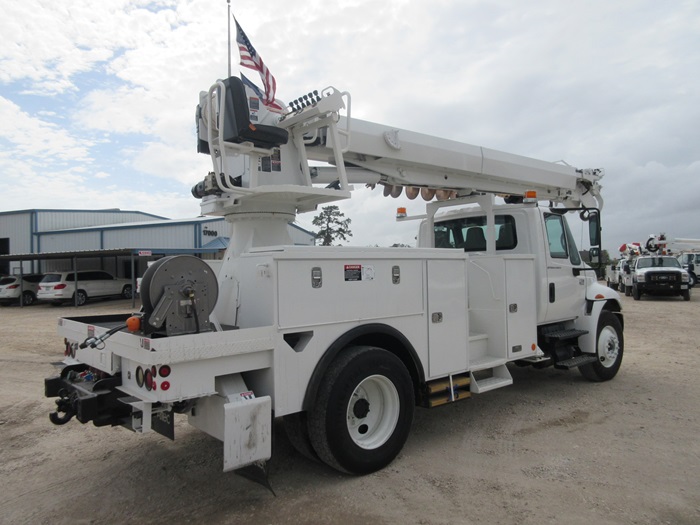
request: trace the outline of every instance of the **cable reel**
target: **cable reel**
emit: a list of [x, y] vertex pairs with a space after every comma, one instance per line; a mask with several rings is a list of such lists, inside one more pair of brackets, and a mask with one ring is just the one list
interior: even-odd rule
[[170, 336], [213, 331], [213, 326], [210, 317], [218, 298], [218, 282], [211, 267], [199, 258], [188, 255], [178, 255], [163, 258], [151, 265], [144, 274], [141, 285], [141, 294], [144, 321], [141, 325], [144, 335], [159, 335]]

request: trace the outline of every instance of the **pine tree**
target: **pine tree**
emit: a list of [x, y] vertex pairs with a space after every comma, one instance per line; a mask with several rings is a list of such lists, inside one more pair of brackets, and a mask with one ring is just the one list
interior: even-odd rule
[[346, 219], [343, 213], [339, 210], [338, 206], [331, 205], [322, 208], [321, 213], [315, 217], [312, 222], [313, 225], [320, 228], [316, 233], [316, 238], [321, 240], [321, 246], [331, 246], [335, 239], [346, 241], [348, 237], [352, 237], [352, 233], [349, 228], [351, 221], [349, 218]]

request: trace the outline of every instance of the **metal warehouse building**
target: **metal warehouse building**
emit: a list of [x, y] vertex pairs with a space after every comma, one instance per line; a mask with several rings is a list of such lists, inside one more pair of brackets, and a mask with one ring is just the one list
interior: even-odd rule
[[[72, 269], [103, 269], [119, 277], [131, 278], [142, 275], [148, 262], [165, 254], [192, 253], [211, 259], [220, 258], [228, 245], [230, 225], [223, 218], [207, 217], [173, 220], [142, 212], [113, 209], [101, 210], [71, 210], [33, 209], [0, 213], [0, 275], [21, 273], [32, 273]], [[314, 245], [314, 234], [290, 223], [289, 232], [294, 245]]]

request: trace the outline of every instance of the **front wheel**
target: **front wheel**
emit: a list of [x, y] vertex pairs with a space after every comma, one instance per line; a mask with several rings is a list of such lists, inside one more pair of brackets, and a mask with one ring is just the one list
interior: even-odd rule
[[634, 300], [640, 300], [641, 294], [641, 293], [638, 286], [634, 285], [633, 284], [632, 291], [632, 295]]
[[314, 407], [309, 414], [309, 436], [314, 449], [320, 458], [330, 466], [344, 472], [355, 474], [368, 474], [387, 466], [398, 454], [407, 440], [413, 417], [415, 400], [412, 381], [407, 369], [398, 357], [383, 349], [365, 346], [347, 348], [330, 366], [325, 375]]
[[584, 377], [589, 380], [598, 382], [612, 379], [617, 373], [620, 367], [623, 355], [624, 343], [622, 327], [619, 318], [613, 313], [609, 311], [602, 311], [598, 321], [596, 348], [597, 361], [589, 364], [580, 366], [579, 370]]
[[688, 290], [682, 290], [681, 294], [683, 298], [684, 301], [690, 301], [690, 291]]
[[124, 299], [131, 299], [133, 294], [132, 291], [132, 287], [131, 285], [127, 285], [123, 287], [122, 294], [121, 294]]

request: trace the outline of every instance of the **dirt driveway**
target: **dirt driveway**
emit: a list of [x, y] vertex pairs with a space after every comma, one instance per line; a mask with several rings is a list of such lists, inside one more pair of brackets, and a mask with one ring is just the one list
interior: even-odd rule
[[347, 477], [295, 454], [282, 429], [277, 427], [269, 478], [278, 497], [237, 475], [222, 472], [222, 444], [179, 420], [174, 443], [156, 434], [139, 436], [121, 428], [98, 428], [73, 421], [59, 428], [47, 419], [54, 402], [43, 397], [43, 378], [54, 374], [50, 362], [59, 360], [63, 346], [55, 330], [57, 316], [130, 311], [130, 302], [100, 302], [77, 310], [40, 305], [24, 308], [0, 308], [0, 523], [204, 523], [291, 524], [302, 523], [383, 524], [700, 524], [700, 290], [695, 288], [691, 303], [675, 298], [634, 300], [623, 296], [626, 325], [625, 355], [620, 373], [613, 381], [593, 385], [575, 372], [513, 368], [514, 385], [434, 410], [418, 409], [408, 443], [396, 461], [383, 471], [364, 477]]

